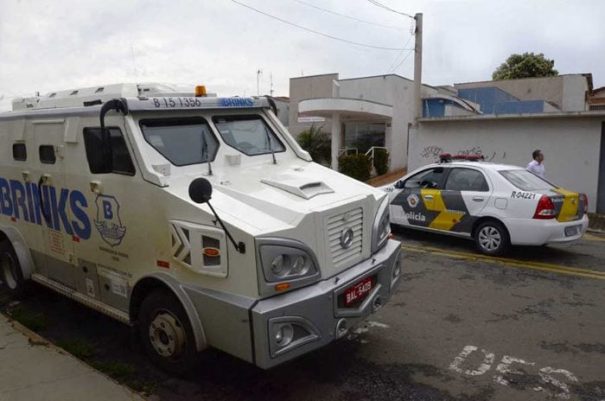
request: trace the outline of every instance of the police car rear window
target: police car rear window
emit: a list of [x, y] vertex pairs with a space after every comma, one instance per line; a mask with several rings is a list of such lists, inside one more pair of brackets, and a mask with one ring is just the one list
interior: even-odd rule
[[513, 185], [518, 188], [525, 191], [532, 191], [550, 189], [556, 188], [552, 184], [528, 171], [519, 169], [520, 170], [503, 170], [498, 172]]
[[219, 146], [218, 141], [212, 133], [208, 124], [203, 118], [197, 117], [189, 118], [151, 119], [141, 121], [140, 124], [145, 140], [156, 150], [172, 163], [176, 166], [183, 166], [203, 163], [214, 160]]

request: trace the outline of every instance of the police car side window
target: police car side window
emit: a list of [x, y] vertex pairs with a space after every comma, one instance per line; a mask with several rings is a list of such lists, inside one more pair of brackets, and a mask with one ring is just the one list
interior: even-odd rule
[[473, 169], [463, 168], [453, 168], [449, 175], [445, 186], [445, 190], [462, 191], [473, 191], [484, 192], [489, 191], [489, 187], [485, 178], [481, 172]]
[[438, 167], [427, 170], [421, 172], [409, 178], [405, 181], [404, 188], [409, 189], [415, 189], [422, 188], [435, 189], [440, 188], [443, 178], [444, 170], [442, 167]]
[[135, 175], [135, 169], [129, 153], [122, 132], [118, 127], [108, 128], [110, 135], [111, 153], [110, 158], [103, 150], [103, 138], [101, 128], [84, 128], [84, 140], [87, 159], [91, 173], [96, 174], [117, 173], [115, 174]]

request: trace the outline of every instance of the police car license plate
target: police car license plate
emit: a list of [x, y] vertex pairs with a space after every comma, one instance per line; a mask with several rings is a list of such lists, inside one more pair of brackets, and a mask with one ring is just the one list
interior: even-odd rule
[[369, 294], [373, 287], [373, 277], [368, 277], [348, 288], [344, 293], [344, 305], [348, 307], [349, 306], [361, 302]]
[[582, 225], [577, 225], [573, 226], [570, 226], [565, 228], [565, 236], [573, 236], [578, 234], [579, 232], [580, 234], [581, 226]]

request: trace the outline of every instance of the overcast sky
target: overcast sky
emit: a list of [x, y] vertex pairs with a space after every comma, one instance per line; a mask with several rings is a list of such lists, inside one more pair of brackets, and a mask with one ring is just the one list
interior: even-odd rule
[[[203, 84], [220, 95], [256, 95], [257, 70], [262, 69], [260, 91], [269, 93], [272, 76], [274, 95], [288, 95], [289, 77], [338, 72], [342, 78], [383, 74], [391, 72], [413, 78], [413, 56], [406, 51], [379, 50], [345, 43], [314, 34], [272, 19], [228, 0], [166, 0], [162, 1], [108, 0], [0, 0], [0, 110], [9, 109], [11, 98], [56, 90], [120, 82], [165, 82]], [[595, 87], [605, 85], [605, 0], [377, 0], [390, 7], [411, 14], [422, 12], [424, 16], [424, 43], [423, 82], [434, 85], [490, 79], [494, 69], [513, 52], [540, 52], [555, 60], [555, 68], [561, 73], [593, 73]], [[411, 37], [413, 20], [378, 7], [367, 0], [237, 0], [261, 11], [325, 34], [373, 46], [395, 48], [412, 48], [414, 41]], [[349, 16], [345, 17], [319, 10], [313, 6]]]

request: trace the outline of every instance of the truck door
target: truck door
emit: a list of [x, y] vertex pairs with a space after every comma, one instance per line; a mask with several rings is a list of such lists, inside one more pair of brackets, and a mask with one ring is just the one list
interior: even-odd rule
[[37, 272], [52, 280], [72, 288], [74, 284], [73, 274], [74, 266], [73, 233], [70, 209], [70, 189], [66, 188], [64, 164], [65, 148], [64, 138], [65, 128], [64, 118], [55, 120], [32, 121], [33, 143], [30, 178], [32, 185], [33, 197], [38, 204], [36, 208], [37, 215], [44, 253], [42, 258], [38, 257], [36, 265]]
[[473, 223], [481, 216], [482, 211], [488, 203], [491, 192], [484, 174], [478, 169], [456, 167], [451, 169], [447, 177], [442, 195], [445, 208], [452, 216], [452, 220], [447, 230], [452, 231], [471, 234]]
[[102, 133], [97, 119], [89, 119], [80, 121], [74, 133], [75, 142], [68, 150], [69, 160], [66, 169], [66, 178], [73, 187], [85, 194], [86, 202], [79, 210], [83, 215], [81, 219], [87, 221], [87, 229], [76, 245], [77, 266], [76, 287], [78, 291], [92, 298], [123, 311], [127, 311], [130, 292], [130, 280], [133, 276], [132, 267], [150, 265], [140, 254], [141, 250], [148, 249], [145, 245], [153, 241], [153, 237], [150, 233], [153, 227], [153, 217], [147, 205], [153, 202], [142, 186], [142, 180], [137, 175], [128, 145], [122, 117], [110, 117], [108, 121], [106, 137]]

